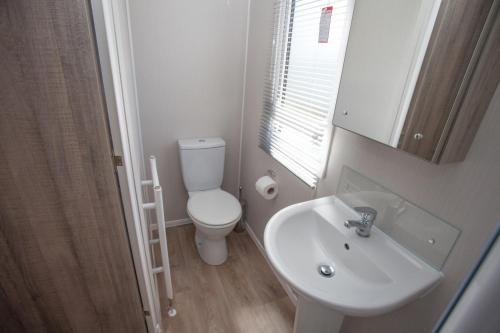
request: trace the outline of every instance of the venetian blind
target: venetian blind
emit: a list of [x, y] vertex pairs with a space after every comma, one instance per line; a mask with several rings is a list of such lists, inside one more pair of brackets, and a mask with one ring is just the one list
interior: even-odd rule
[[264, 108], [261, 120], [260, 135], [260, 147], [268, 153], [311, 187], [315, 187], [325, 168], [331, 137], [332, 127], [331, 123], [340, 77], [353, 8], [354, 0], [279, 0], [275, 2], [274, 15], [273, 40], [269, 70], [265, 84], [264, 101]]

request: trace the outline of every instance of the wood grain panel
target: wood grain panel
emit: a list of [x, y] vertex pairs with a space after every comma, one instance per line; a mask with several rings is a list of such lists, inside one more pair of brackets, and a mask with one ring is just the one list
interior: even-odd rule
[[[440, 141], [468, 67], [492, 4], [494, 0], [480, 0], [476, 1], [462, 0], [443, 0], [438, 15], [415, 89], [398, 147], [408, 152], [429, 160], [435, 159], [435, 150]], [[415, 133], [423, 133], [423, 138], [417, 141], [413, 137]]]
[[461, 161], [465, 158], [477, 132], [491, 100], [500, 81], [500, 13], [497, 7], [493, 26], [486, 42], [470, 83], [450, 132], [441, 156], [440, 155], [439, 163], [447, 163]]
[[122, 210], [112, 159], [112, 154], [101, 90], [88, 3], [83, 0], [2, 0], [0, 7], [0, 167], [0, 332], [145, 332], [145, 325]]

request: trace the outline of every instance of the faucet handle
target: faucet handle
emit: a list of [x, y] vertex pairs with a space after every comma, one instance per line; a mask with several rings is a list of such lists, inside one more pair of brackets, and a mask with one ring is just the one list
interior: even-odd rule
[[370, 207], [356, 207], [353, 209], [361, 215], [361, 220], [348, 220], [343, 223], [346, 228], [353, 226], [357, 227], [356, 232], [359, 236], [366, 237], [370, 237], [370, 231], [377, 214], [377, 211]]
[[364, 222], [373, 223], [377, 215], [377, 211], [374, 209], [370, 207], [362, 206], [358, 207], [354, 207], [354, 210], [360, 214], [361, 216], [361, 220]]

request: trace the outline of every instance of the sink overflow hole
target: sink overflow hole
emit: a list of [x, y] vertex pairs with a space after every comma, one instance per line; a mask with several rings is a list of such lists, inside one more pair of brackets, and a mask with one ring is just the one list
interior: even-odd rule
[[348, 249], [349, 251], [350, 247], [348, 243], [345, 243], [344, 246], [347, 251]]
[[333, 266], [327, 265], [320, 265], [318, 268], [318, 272], [319, 272], [321, 276], [329, 278], [333, 277], [335, 273], [335, 268], [334, 270]]

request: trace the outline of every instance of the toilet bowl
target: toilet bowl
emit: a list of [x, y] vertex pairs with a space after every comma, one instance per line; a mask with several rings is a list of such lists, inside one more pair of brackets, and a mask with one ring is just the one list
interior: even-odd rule
[[187, 211], [196, 228], [195, 239], [195, 243], [199, 254], [203, 261], [211, 265], [219, 265], [225, 262], [228, 256], [226, 237], [234, 228], [241, 217], [241, 207], [237, 199], [230, 194], [220, 189], [195, 192], [191, 191], [187, 206]]
[[241, 217], [241, 207], [239, 201], [231, 194], [221, 189], [224, 168], [225, 142], [222, 138], [197, 138], [178, 140], [183, 180], [189, 195], [187, 206], [187, 212], [196, 227], [195, 241], [198, 252], [203, 261], [211, 265], [219, 265], [225, 262], [228, 256], [226, 237], [233, 229]]

